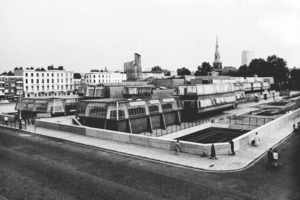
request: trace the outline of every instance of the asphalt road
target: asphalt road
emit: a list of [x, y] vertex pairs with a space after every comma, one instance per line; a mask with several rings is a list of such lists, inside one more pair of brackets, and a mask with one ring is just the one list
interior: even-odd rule
[[103, 150], [80, 146], [59, 140], [53, 140], [38, 136], [13, 133], [7, 134], [0, 133], [0, 199], [28, 199], [32, 200], [39, 199], [123, 199], [176, 199], [208, 199], [215, 200], [220, 199], [225, 200], [262, 199], [279, 200], [292, 199], [300, 199], [300, 136], [293, 135], [277, 148], [282, 158], [283, 165], [278, 169], [273, 170], [265, 168], [266, 156], [247, 170], [231, 173], [208, 173], [202, 171], [157, 163]]

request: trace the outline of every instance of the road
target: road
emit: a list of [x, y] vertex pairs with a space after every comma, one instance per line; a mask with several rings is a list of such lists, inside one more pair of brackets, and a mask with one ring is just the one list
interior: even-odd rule
[[278, 147], [283, 163], [280, 169], [272, 170], [265, 168], [266, 158], [265, 156], [253, 166], [243, 171], [231, 173], [209, 173], [197, 170], [162, 164], [112, 152], [78, 145], [59, 140], [55, 140], [33, 135], [17, 134], [13, 132], [9, 134], [0, 133], [0, 199], [28, 199], [32, 200], [41, 199], [120, 199], [209, 199], [213, 200], [220, 199], [224, 200], [263, 199], [300, 199], [300, 161], [299, 157], [300, 151], [300, 136], [293, 135]]

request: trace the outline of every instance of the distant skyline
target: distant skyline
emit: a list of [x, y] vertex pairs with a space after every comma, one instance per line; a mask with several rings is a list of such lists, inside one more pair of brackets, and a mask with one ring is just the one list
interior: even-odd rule
[[289, 68], [300, 67], [300, 1], [296, 0], [165, 0], [74, 0], [0, 0], [0, 72], [12, 70], [16, 67], [46, 67], [52, 64], [56, 67], [62, 65], [67, 70], [78, 72], [88, 72], [92, 69], [104, 69], [105, 65], [109, 70], [123, 70], [123, 64], [134, 59], [134, 53], [140, 53], [143, 70], [148, 70], [157, 65], [172, 71], [182, 67], [186, 67], [193, 71], [203, 62], [213, 63], [215, 50], [216, 38], [218, 37], [220, 55], [223, 66], [241, 67], [241, 53], [245, 50], [254, 51], [256, 58], [265, 58], [274, 54], [285, 59]]

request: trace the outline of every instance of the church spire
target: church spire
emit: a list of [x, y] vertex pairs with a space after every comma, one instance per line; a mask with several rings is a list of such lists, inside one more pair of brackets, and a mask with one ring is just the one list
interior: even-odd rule
[[218, 42], [218, 36], [216, 39], [216, 47], [214, 59], [213, 66], [214, 71], [220, 71], [218, 72], [222, 71], [222, 63], [220, 59], [219, 47]]
[[216, 47], [215, 54], [215, 58], [214, 62], [220, 62], [220, 55], [218, 47], [219, 47], [218, 44], [218, 36], [216, 39]]

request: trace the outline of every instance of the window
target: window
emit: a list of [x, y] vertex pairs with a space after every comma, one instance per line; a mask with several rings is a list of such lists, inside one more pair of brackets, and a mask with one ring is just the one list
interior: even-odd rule
[[162, 107], [163, 111], [170, 110], [172, 110], [172, 104], [170, 103], [165, 103], [167, 104], [162, 104]]
[[131, 117], [139, 116], [144, 115], [146, 114], [145, 109], [144, 107], [139, 107], [135, 108], [132, 108], [128, 109], [129, 115]]
[[34, 83], [34, 81], [35, 80], [31, 79], [31, 83]]
[[35, 80], [38, 82], [36, 83], [39, 83], [39, 79]]
[[[125, 117], [125, 115], [124, 110], [118, 110], [118, 116], [119, 114], [118, 119], [124, 119]], [[112, 110], [110, 114], [110, 119], [116, 119], [116, 110]]]
[[42, 77], [44, 77], [44, 73], [42, 73]]
[[47, 79], [47, 83], [49, 83], [49, 79]]
[[54, 77], [54, 73], [52, 73], [52, 77]]
[[39, 77], [39, 73], [37, 73], [37, 77]]
[[28, 83], [28, 79], [26, 79], [25, 81], [26, 85]]
[[154, 105], [150, 105], [152, 106], [149, 106], [149, 111], [151, 114], [154, 113], [158, 113], [159, 111], [159, 110], [158, 106]]
[[28, 77], [28, 73], [25, 73], [25, 76]]
[[31, 77], [33, 77], [33, 73], [31, 73]]
[[59, 79], [57, 79], [57, 83], [59, 83]]
[[90, 111], [88, 116], [91, 117], [97, 118], [101, 118], [105, 119], [106, 117], [107, 109], [104, 107], [97, 107], [95, 106], [94, 108], [90, 109]]

